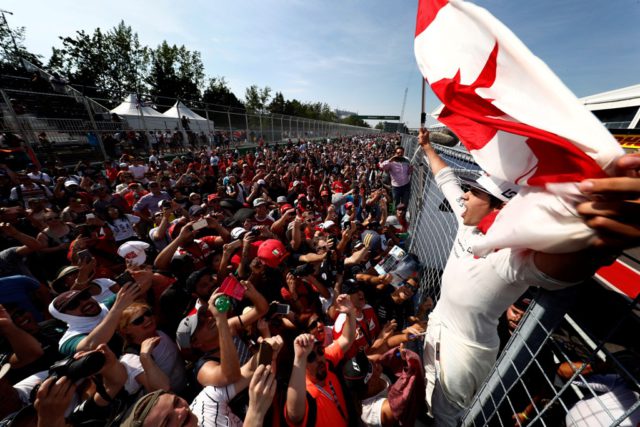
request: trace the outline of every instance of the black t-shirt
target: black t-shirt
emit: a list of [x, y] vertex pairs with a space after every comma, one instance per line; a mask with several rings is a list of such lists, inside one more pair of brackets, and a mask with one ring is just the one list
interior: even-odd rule
[[396, 304], [391, 297], [391, 295], [395, 290], [392, 286], [388, 286], [385, 290], [377, 293], [377, 298], [373, 305], [376, 310], [376, 314], [381, 325], [383, 325], [390, 320], [395, 319], [398, 325], [398, 330], [402, 330], [410, 325], [408, 319], [410, 316], [414, 316], [415, 312], [412, 300], [408, 300], [400, 304]]

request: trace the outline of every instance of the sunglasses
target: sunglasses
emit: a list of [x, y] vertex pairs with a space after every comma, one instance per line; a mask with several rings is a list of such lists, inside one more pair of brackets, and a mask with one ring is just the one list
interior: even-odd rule
[[321, 344], [322, 343], [316, 343], [314, 350], [307, 356], [307, 363], [313, 363], [318, 359], [316, 358], [320, 357], [324, 356], [324, 349]]
[[150, 309], [146, 309], [141, 315], [131, 320], [130, 323], [131, 325], [138, 326], [142, 325], [144, 322], [145, 318], [151, 318], [153, 314], [151, 310]]
[[81, 302], [89, 300], [91, 296], [90, 292], [87, 290], [83, 290], [72, 299], [65, 305], [62, 307], [62, 311], [71, 311], [76, 309], [80, 306]]
[[328, 248], [328, 246], [324, 245], [318, 245], [317, 248], [318, 251], [325, 250], [329, 249]]

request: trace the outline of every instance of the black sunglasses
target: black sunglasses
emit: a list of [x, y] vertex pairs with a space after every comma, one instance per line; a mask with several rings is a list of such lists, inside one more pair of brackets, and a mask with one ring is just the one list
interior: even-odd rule
[[141, 315], [130, 321], [130, 324], [135, 326], [139, 326], [143, 324], [145, 318], [149, 317], [150, 318], [153, 314], [151, 310], [150, 309], [146, 309]]
[[313, 363], [316, 361], [317, 357], [320, 357], [324, 355], [324, 349], [321, 344], [322, 343], [316, 343], [315, 347], [314, 345], [314, 349], [307, 357], [307, 363]]
[[88, 289], [85, 289], [78, 294], [65, 305], [62, 307], [62, 311], [71, 311], [77, 309], [80, 305], [81, 302], [88, 300], [92, 297]]

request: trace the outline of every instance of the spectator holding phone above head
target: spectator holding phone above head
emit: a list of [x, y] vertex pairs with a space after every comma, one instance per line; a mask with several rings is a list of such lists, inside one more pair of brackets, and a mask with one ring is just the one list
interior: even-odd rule
[[388, 172], [391, 178], [391, 183], [394, 201], [396, 205], [401, 203], [408, 204], [410, 195], [410, 191], [412, 168], [409, 159], [404, 156], [404, 148], [400, 146], [395, 148], [394, 156], [380, 163], [380, 168], [383, 170]]

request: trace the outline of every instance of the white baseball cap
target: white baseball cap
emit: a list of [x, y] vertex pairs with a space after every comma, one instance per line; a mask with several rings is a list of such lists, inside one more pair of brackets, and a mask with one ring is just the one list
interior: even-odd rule
[[118, 255], [125, 259], [128, 264], [135, 266], [139, 266], [145, 263], [147, 255], [145, 251], [151, 246], [148, 243], [140, 241], [130, 241], [126, 242], [119, 247], [117, 251]]

